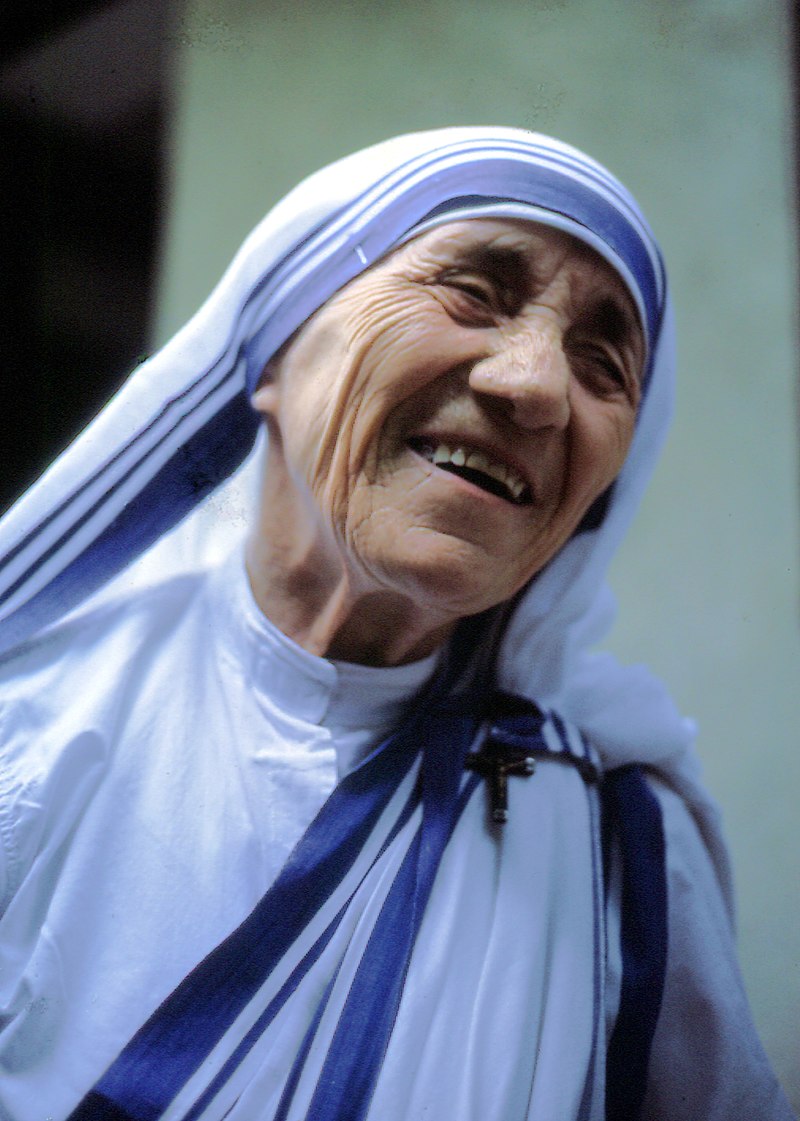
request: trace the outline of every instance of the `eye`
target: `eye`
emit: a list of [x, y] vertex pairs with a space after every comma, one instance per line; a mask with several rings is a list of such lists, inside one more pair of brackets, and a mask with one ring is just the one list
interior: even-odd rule
[[589, 391], [599, 397], [620, 399], [626, 398], [634, 407], [638, 406], [640, 394], [641, 367], [644, 349], [643, 338], [638, 318], [629, 301], [622, 302], [614, 296], [608, 294], [595, 303], [591, 302], [578, 310], [577, 317], [566, 333], [565, 345], [577, 377]]
[[589, 391], [599, 396], [615, 396], [623, 393], [630, 396], [634, 394], [633, 381], [628, 368], [622, 356], [610, 345], [596, 343], [573, 343], [569, 348], [577, 376]]
[[508, 313], [502, 293], [497, 284], [489, 277], [478, 273], [453, 270], [441, 275], [438, 279], [438, 285], [445, 290], [448, 312], [457, 322], [472, 326], [488, 326], [494, 324], [498, 317]]
[[444, 279], [446, 284], [468, 295], [472, 298], [488, 306], [492, 305], [494, 301], [494, 291], [489, 282], [479, 278], [457, 276]]

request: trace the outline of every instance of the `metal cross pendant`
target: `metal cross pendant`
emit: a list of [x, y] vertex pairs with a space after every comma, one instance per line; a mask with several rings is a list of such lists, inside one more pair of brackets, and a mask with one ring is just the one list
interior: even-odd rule
[[535, 770], [535, 758], [523, 750], [504, 747], [502, 743], [492, 740], [491, 732], [481, 751], [469, 753], [466, 757], [465, 767], [476, 772], [486, 779], [489, 790], [491, 817], [494, 822], [503, 823], [508, 819], [508, 775], [531, 776]]

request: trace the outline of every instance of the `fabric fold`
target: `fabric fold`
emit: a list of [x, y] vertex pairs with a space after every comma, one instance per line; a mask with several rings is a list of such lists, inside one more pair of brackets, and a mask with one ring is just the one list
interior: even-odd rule
[[[296, 847], [274, 885], [236, 931], [206, 957], [156, 1011], [72, 1114], [68, 1121], [218, 1121], [246, 1091], [253, 1059], [259, 1067], [264, 1053], [262, 1038], [279, 1031], [281, 1012], [303, 986], [307, 1019], [293, 1015], [296, 1054], [284, 1071], [274, 1121], [297, 1112], [319, 1121], [366, 1117], [393, 1029], [418, 935], [445, 850], [465, 810], [481, 785], [479, 777], [464, 770], [465, 757], [488, 725], [477, 716], [446, 711], [437, 717], [421, 713], [401, 732], [392, 737], [341, 782]], [[492, 734], [515, 750], [524, 742], [534, 754], [553, 760], [568, 760], [578, 773], [585, 765], [585, 744], [559, 720], [534, 715], [526, 721], [519, 714], [491, 720]], [[475, 885], [479, 896], [493, 885]]]

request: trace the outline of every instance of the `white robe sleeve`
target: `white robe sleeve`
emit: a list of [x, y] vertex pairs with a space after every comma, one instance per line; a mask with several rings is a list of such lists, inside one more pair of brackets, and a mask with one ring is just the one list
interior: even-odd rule
[[17, 741], [6, 713], [0, 708], [0, 919], [4, 915], [21, 881], [33, 861], [38, 843], [37, 837], [41, 809], [34, 773], [28, 775], [17, 750]]
[[28, 875], [35, 871], [41, 883], [40, 902], [42, 916], [59, 868], [67, 850], [67, 840], [78, 824], [102, 776], [105, 765], [105, 749], [101, 737], [90, 731], [61, 738], [57, 727], [48, 729], [52, 714], [38, 705], [36, 697], [27, 696], [17, 705], [0, 705], [0, 921], [0, 962], [14, 935], [15, 924], [10, 912], [16, 893]]
[[668, 954], [664, 997], [651, 1052], [647, 1094], [641, 1121], [792, 1121], [793, 1113], [768, 1062], [753, 1023], [736, 958], [733, 924], [725, 893], [697, 823], [682, 798], [664, 783], [654, 778], [652, 785], [662, 808], [667, 854], [668, 898]]

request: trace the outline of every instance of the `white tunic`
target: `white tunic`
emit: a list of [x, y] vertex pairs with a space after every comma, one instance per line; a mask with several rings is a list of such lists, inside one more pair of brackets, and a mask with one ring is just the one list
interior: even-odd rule
[[65, 624], [16, 662], [2, 686], [0, 791], [0, 913], [0, 1116], [19, 1121], [65, 1116], [144, 1020], [192, 966], [235, 927], [260, 898], [343, 772], [389, 731], [405, 701], [430, 675], [436, 658], [391, 670], [335, 664], [307, 654], [275, 629], [254, 606], [238, 556], [209, 582], [199, 577], [173, 581], [148, 596], [106, 604], [74, 624]]
[[[3, 679], [0, 855], [0, 1117], [5, 1121], [61, 1121], [91, 1087], [142, 1023], [193, 967], [236, 927], [257, 903], [340, 778], [391, 729], [405, 703], [430, 675], [436, 659], [392, 670], [338, 665], [308, 655], [270, 626], [253, 604], [238, 555], [211, 577], [181, 576], [134, 598], [113, 597], [41, 637], [10, 665]], [[482, 800], [473, 798], [443, 861], [417, 943], [412, 971], [369, 1115], [375, 1121], [414, 1121], [425, 1116], [477, 1121], [576, 1118], [593, 1044], [586, 994], [593, 986], [591, 801], [577, 772], [555, 764], [541, 767], [533, 781], [512, 781], [502, 864], [484, 828]], [[681, 956], [654, 1058], [650, 1116], [676, 1118], [789, 1117], [747, 1019], [722, 901], [698, 834], [676, 795], [663, 789], [673, 873], [681, 892], [672, 919]], [[255, 1056], [235, 1115], [241, 1121], [270, 1121], [277, 1093], [270, 1067]], [[691, 1026], [675, 1033], [686, 1004], [705, 984], [704, 1061], [686, 1075], [697, 1041]], [[619, 967], [611, 938], [604, 1004], [613, 1020]], [[494, 879], [489, 905], [471, 902], [472, 885]], [[692, 936], [693, 924], [717, 930], [711, 946]], [[599, 1070], [592, 1117], [602, 1114], [602, 1074]], [[288, 1020], [275, 1028], [283, 1037], [303, 1028]]]

